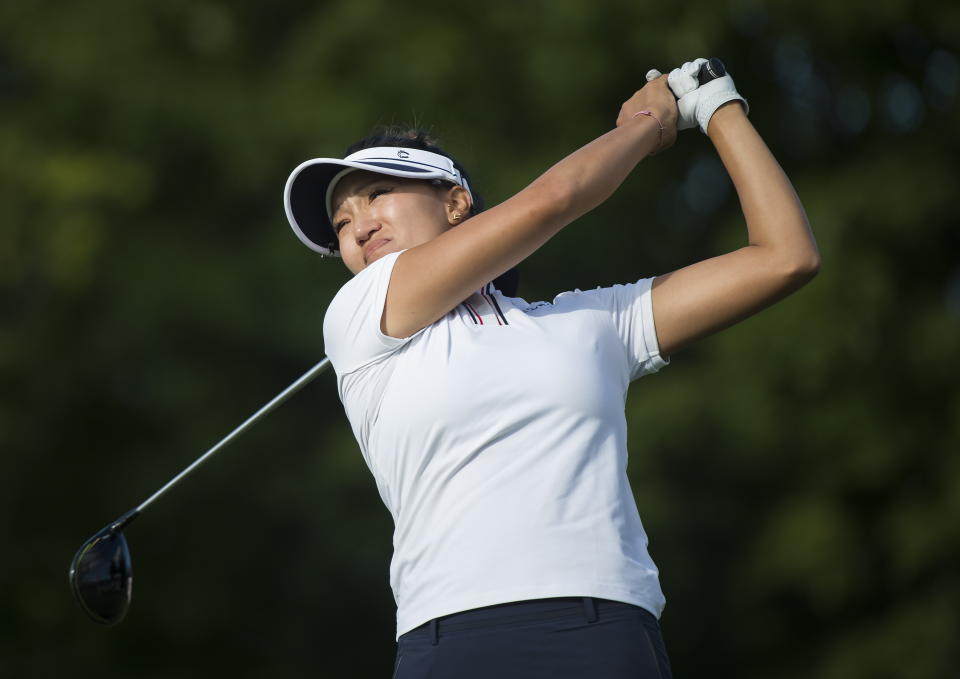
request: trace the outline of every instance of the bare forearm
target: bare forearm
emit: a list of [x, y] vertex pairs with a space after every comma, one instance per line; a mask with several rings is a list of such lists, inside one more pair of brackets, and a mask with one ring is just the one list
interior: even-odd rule
[[[425, 243], [403, 253], [394, 267], [382, 323], [383, 330], [394, 336], [406, 336], [433, 322], [454, 307], [474, 290], [525, 259], [565, 226], [604, 201], [612, 194], [641, 159], [672, 144], [676, 135], [676, 100], [663, 79], [657, 79], [636, 92], [621, 108], [617, 127], [558, 162], [530, 185], [508, 200]], [[656, 118], [640, 114], [653, 111]]]
[[709, 135], [736, 188], [747, 225], [749, 245], [732, 252], [699, 262], [656, 278], [653, 293], [653, 306], [661, 352], [668, 355], [694, 341], [731, 325], [763, 309], [796, 290], [810, 280], [819, 269], [819, 254], [802, 206], [789, 180], [746, 116], [740, 104], [735, 101], [718, 109], [709, 121]]
[[818, 250], [803, 208], [789, 180], [776, 160], [748, 119], [739, 103], [733, 102], [718, 109], [709, 123], [709, 135], [736, 189], [746, 222], [750, 245], [764, 249], [767, 256], [780, 265], [814, 273], [819, 265]]
[[395, 266], [384, 329], [393, 336], [406, 336], [446, 313], [474, 290], [520, 262], [538, 249], [565, 226], [601, 203], [613, 193], [639, 161], [657, 148], [660, 139], [659, 126], [645, 118], [621, 126], [605, 134], [561, 160], [515, 196], [403, 255]]
[[[515, 196], [437, 239], [439, 245], [455, 255], [458, 251], [470, 263], [457, 268], [453, 276], [471, 289], [498, 275], [526, 258], [564, 227], [602, 203], [614, 192], [642, 159], [671, 145], [676, 135], [676, 103], [664, 83], [652, 83], [651, 88], [660, 90], [658, 99], [640, 91], [622, 107], [617, 127], [562, 159]], [[637, 110], [654, 110], [659, 117], [632, 115]], [[450, 285], [451, 299], [460, 293], [454, 285]], [[661, 130], [660, 121], [664, 122], [666, 129]]]
[[[474, 280], [466, 284], [472, 289], [518, 263], [534, 252], [564, 227], [602, 203], [616, 190], [640, 160], [656, 149], [659, 139], [659, 127], [647, 118], [611, 130], [558, 162], [515, 196], [439, 238], [459, 242], [455, 245], [443, 244], [455, 252], [458, 247], [469, 253], [471, 265], [477, 268]], [[455, 274], [462, 277], [462, 269]]]
[[476, 232], [478, 238], [469, 244], [475, 262], [489, 261], [489, 270], [478, 273], [478, 280], [491, 278], [526, 258], [564, 227], [602, 203], [618, 188], [640, 160], [656, 149], [659, 139], [659, 128], [653, 121], [646, 118], [615, 128], [562, 159], [512, 198], [469, 222], [447, 236], [451, 240]]
[[[638, 120], [612, 130], [566, 157], [513, 197], [427, 243], [405, 253], [396, 263], [383, 330], [395, 336], [406, 336], [434, 320], [455, 306], [474, 290], [532, 254], [565, 226], [604, 201], [622, 182], [639, 161], [658, 146], [659, 127], [649, 121]], [[423, 304], [424, 298], [433, 303]]]
[[568, 196], [569, 200], [562, 208], [561, 219], [567, 223], [576, 219], [604, 202], [621, 184], [641, 160], [657, 149], [660, 135], [658, 125], [650, 118], [642, 117], [614, 129], [601, 136], [560, 161], [529, 186], [528, 190], [536, 191], [546, 184], [552, 185], [562, 195]]

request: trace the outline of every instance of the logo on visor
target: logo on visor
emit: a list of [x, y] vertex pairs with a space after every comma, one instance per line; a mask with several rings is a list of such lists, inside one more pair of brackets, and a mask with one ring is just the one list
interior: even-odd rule
[[409, 157], [409, 153], [404, 150], [398, 150], [397, 155], [400, 159], [405, 159]]

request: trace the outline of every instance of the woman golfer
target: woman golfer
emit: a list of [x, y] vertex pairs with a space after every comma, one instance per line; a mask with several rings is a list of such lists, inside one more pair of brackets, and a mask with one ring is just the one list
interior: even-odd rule
[[[451, 157], [419, 135], [373, 138], [353, 145], [344, 159], [312, 159], [293, 170], [284, 192], [288, 217], [299, 239], [317, 252], [340, 256], [353, 275], [332, 300], [323, 324], [325, 347], [337, 374], [339, 394], [362, 452], [395, 523], [391, 583], [398, 608], [396, 678], [670, 677], [670, 668], [657, 621], [665, 602], [627, 477], [625, 398], [630, 381], [660, 369], [677, 349], [759, 311], [809, 281], [819, 268], [818, 252], [801, 205], [784, 173], [748, 120], [745, 103], [728, 75], [698, 87], [699, 59], [648, 83], [621, 106], [617, 127], [566, 157], [509, 200], [482, 212], [465, 172]], [[749, 246], [666, 274], [608, 288], [563, 293], [550, 302], [529, 303], [501, 292], [492, 282], [543, 246], [555, 233], [606, 200], [640, 161], [673, 145], [678, 128], [698, 126], [708, 134], [736, 188], [746, 221]], [[634, 247], [631, 235], [610, 233], [593, 240], [592, 252]]]

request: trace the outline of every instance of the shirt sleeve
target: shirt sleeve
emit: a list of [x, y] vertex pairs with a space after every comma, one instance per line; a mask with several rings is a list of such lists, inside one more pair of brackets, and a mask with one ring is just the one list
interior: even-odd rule
[[405, 344], [417, 334], [407, 338], [393, 338], [381, 332], [381, 319], [394, 264], [400, 252], [384, 256], [360, 272], [344, 285], [331, 302], [324, 317], [323, 328], [325, 350], [338, 375], [348, 374], [387, 357]]
[[576, 291], [558, 296], [554, 303], [562, 303], [563, 298], [569, 296], [582, 298], [573, 303], [607, 312], [626, 352], [631, 381], [657, 371], [669, 364], [669, 358], [661, 357], [656, 333], [651, 298], [653, 278], [645, 278], [634, 283], [622, 284], [585, 291]]

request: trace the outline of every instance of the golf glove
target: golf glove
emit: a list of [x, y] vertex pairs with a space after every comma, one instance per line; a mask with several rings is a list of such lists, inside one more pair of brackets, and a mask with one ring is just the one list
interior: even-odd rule
[[[745, 111], [749, 111], [748, 103], [737, 91], [732, 78], [729, 74], [709, 81], [701, 86], [698, 81], [697, 75], [702, 64], [706, 63], [708, 59], [700, 58], [691, 62], [687, 62], [672, 71], [668, 76], [668, 85], [678, 99], [679, 115], [677, 129], [681, 130], [699, 126], [702, 132], [706, 134], [710, 118], [718, 107], [734, 99], [742, 102]], [[662, 73], [652, 68], [645, 76], [648, 82], [660, 77]]]
[[[744, 111], [750, 112], [750, 106], [737, 89], [730, 74], [708, 81], [701, 86], [697, 80], [697, 74], [707, 59], [696, 59], [672, 70], [666, 80], [677, 99], [677, 108], [681, 114], [676, 123], [679, 131], [699, 126], [705, 135], [710, 119], [718, 108], [729, 101], [736, 100], [742, 102]], [[653, 67], [647, 73], [647, 82], [658, 79], [663, 74]]]

